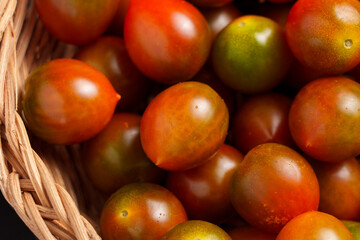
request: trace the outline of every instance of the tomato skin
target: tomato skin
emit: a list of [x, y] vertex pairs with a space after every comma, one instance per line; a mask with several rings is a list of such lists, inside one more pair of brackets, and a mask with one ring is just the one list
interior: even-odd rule
[[167, 84], [172, 84], [191, 79], [200, 69], [204, 64], [208, 57], [211, 45], [211, 35], [209, 27], [205, 19], [202, 15], [194, 6], [187, 2], [182, 0], [138, 0], [136, 1], [131, 1], [128, 10], [125, 21], [124, 32], [124, 38], [127, 49], [131, 58], [135, 64], [143, 74], [156, 81]]
[[115, 240], [119, 239], [130, 240], [159, 240], [169, 229], [178, 224], [187, 221], [187, 216], [185, 211], [178, 199], [170, 192], [166, 189], [156, 184], [144, 183], [133, 183], [125, 186], [121, 188], [110, 197], [103, 208], [100, 220], [101, 235], [104, 240]]
[[230, 181], [233, 173], [243, 158], [242, 154], [237, 150], [229, 145], [224, 144], [210, 160], [198, 167], [185, 171], [170, 172], [168, 176], [166, 185], [168, 189], [176, 195], [182, 203], [187, 212], [190, 219], [203, 220], [213, 222], [217, 222], [232, 214], [234, 211], [230, 201], [229, 190]]
[[276, 240], [301, 240], [305, 239], [310, 240], [327, 240], [331, 239], [346, 240], [354, 240], [350, 232], [341, 221], [334, 217], [328, 214], [320, 212], [314, 211], [309, 211], [298, 216], [293, 219], [286, 225], [284, 227], [277, 236]]
[[116, 13], [110, 25], [108, 30], [111, 34], [119, 36], [123, 36], [124, 26], [126, 14], [129, 6], [130, 0], [121, 0], [120, 2], [119, 0], [119, 5]]
[[253, 240], [251, 239], [258, 240], [275, 240], [277, 236], [271, 233], [265, 232], [250, 226], [244, 226], [246, 227], [241, 227], [233, 229], [231, 229], [228, 233], [232, 239], [233, 240]]
[[141, 116], [129, 113], [119, 113], [114, 115], [110, 122], [100, 133], [90, 140], [85, 143], [83, 147], [83, 167], [89, 178], [95, 187], [103, 192], [110, 194], [113, 193], [122, 186], [135, 182], [152, 182], [157, 183], [164, 179], [165, 175], [164, 171], [156, 167], [146, 156], [141, 146], [140, 139], [140, 124]]
[[231, 240], [230, 236], [223, 230], [219, 227], [211, 223], [203, 221], [197, 220], [192, 220], [180, 224], [176, 226], [167, 232], [160, 240], [195, 240], [199, 239], [204, 240]]
[[265, 17], [248, 15], [236, 19], [231, 23], [219, 34], [214, 43], [212, 54], [212, 64], [216, 73], [223, 82], [232, 88], [242, 93], [253, 94], [267, 91], [275, 87], [286, 75], [291, 65], [292, 57], [287, 45], [284, 33], [280, 26], [275, 22]]
[[200, 165], [207, 161], [221, 146], [224, 142], [228, 129], [229, 115], [226, 105], [219, 95], [210, 87], [205, 84], [197, 82], [183, 82], [170, 87], [155, 97], [148, 106], [145, 111], [141, 120], [140, 131], [141, 142], [144, 150], [147, 155], [157, 166], [166, 170], [175, 171], [186, 170]]
[[111, 22], [118, 8], [119, 0], [94, 0], [90, 1], [74, 0], [35, 0], [35, 5], [40, 18], [48, 31], [58, 39], [67, 43], [79, 45], [89, 43], [99, 37], [107, 28]]
[[293, 150], [285, 146], [274, 143], [266, 143], [257, 146], [248, 152], [233, 175], [230, 191], [231, 202], [241, 217], [253, 226], [266, 231], [277, 233], [290, 220], [296, 216], [304, 212], [318, 209], [319, 199], [319, 186], [314, 172], [306, 160], [299, 154]]
[[338, 163], [328, 163], [316, 161], [310, 161], [313, 167], [318, 179], [320, 187], [320, 200], [319, 211], [321, 211], [330, 214], [339, 219], [346, 220], [354, 220], [352, 221], [360, 220], [360, 165], [356, 158], [351, 158]]
[[293, 148], [295, 145], [291, 136], [288, 124], [288, 115], [292, 101], [291, 99], [284, 95], [273, 93], [267, 93], [254, 96], [247, 100], [238, 110], [234, 119], [232, 131], [236, 146], [241, 152], [246, 153], [251, 149], [257, 145], [268, 142], [274, 142], [286, 145]]
[[360, 152], [360, 116], [359, 108], [360, 110], [360, 84], [347, 78], [341, 77], [326, 78], [318, 79], [309, 83], [299, 91], [292, 104], [289, 115], [289, 121], [290, 131], [295, 142], [301, 150], [311, 157], [321, 161], [338, 162], [357, 156]]
[[295, 3], [289, 14], [286, 26], [286, 34], [289, 45], [295, 57], [304, 65], [321, 72], [326, 75], [338, 75], [344, 73], [359, 64], [360, 60], [360, 33], [358, 30], [360, 26], [360, 3], [355, 0], [302, 0]]
[[56, 59], [42, 65], [32, 72], [27, 79], [22, 103], [24, 120], [28, 128], [38, 137], [52, 144], [63, 144], [67, 145], [82, 142], [94, 136], [102, 130], [110, 120], [114, 112], [116, 105], [120, 98], [120, 95], [116, 93], [108, 80], [103, 74], [87, 64], [77, 60], [69, 59]]
[[123, 111], [132, 109], [146, 96], [147, 90], [151, 82], [142, 75], [132, 62], [127, 53], [123, 39], [116, 37], [107, 36], [101, 38], [90, 44], [83, 47], [74, 57], [89, 64], [103, 73], [111, 82], [114, 88], [122, 97], [117, 106], [117, 111]]

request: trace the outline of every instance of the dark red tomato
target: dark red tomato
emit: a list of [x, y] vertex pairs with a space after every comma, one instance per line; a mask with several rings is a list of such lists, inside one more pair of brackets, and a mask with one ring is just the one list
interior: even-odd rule
[[182, 203], [187, 212], [190, 219], [195, 219], [213, 222], [218, 222], [222, 220], [233, 213], [234, 211], [230, 201], [229, 191], [230, 181], [233, 173], [243, 158], [242, 154], [232, 147], [224, 144], [215, 155], [210, 158], [206, 163], [196, 168], [185, 171], [170, 172], [167, 179], [167, 188], [177, 196]]
[[333, 77], [319, 79], [311, 82], [301, 89], [295, 98], [291, 107], [289, 115], [289, 124], [291, 133], [297, 145], [308, 155], [318, 160], [331, 162], [342, 161], [360, 154], [360, 114], [360, 84], [347, 78], [341, 77]]
[[306, 160], [299, 154], [293, 150], [285, 146], [274, 143], [265, 143], [254, 148], [246, 155], [233, 176], [230, 191], [231, 200], [238, 213], [249, 223], [254, 226], [263, 230], [276, 233], [289, 221], [296, 216], [307, 211], [318, 209], [319, 199], [319, 185], [315, 174], [313, 170]]
[[120, 239], [143, 240], [159, 240], [169, 229], [178, 224], [187, 221], [187, 216], [185, 211], [179, 200], [170, 192], [166, 189], [156, 184], [144, 183], [133, 183], [125, 186], [121, 188], [108, 199], [102, 211], [100, 222], [101, 235], [104, 240], [116, 240]]
[[285, 3], [292, 2], [295, 0], [268, 0], [269, 2], [278, 3]]
[[315, 69], [327, 75], [336, 75], [341, 74], [355, 67], [360, 61], [360, 26], [360, 3], [356, 0], [302, 0], [295, 3], [289, 14], [286, 26], [286, 33], [288, 42], [291, 49], [296, 58], [303, 64], [308, 67]]
[[115, 91], [106, 77], [100, 72], [89, 65], [80, 61], [71, 59], [57, 59], [44, 64], [33, 71], [29, 76], [26, 81], [22, 105], [23, 107], [23, 117], [28, 128], [38, 137], [50, 143], [67, 145], [81, 142], [93, 137], [101, 131], [111, 119], [120, 96]]
[[109, 33], [114, 34], [119, 36], [123, 36], [124, 26], [125, 19], [126, 15], [129, 5], [130, 0], [122, 0], [120, 1], [119, 2], [119, 6], [116, 13], [114, 18], [113, 18], [112, 22], [109, 27]]
[[76, 54], [75, 58], [84, 61], [102, 72], [109, 79], [116, 91], [120, 94], [122, 98], [117, 107], [120, 110], [129, 110], [133, 108], [142, 100], [145, 98], [150, 81], [143, 76], [131, 61], [126, 50], [124, 42], [121, 38], [107, 36], [99, 39], [93, 43], [83, 48]]
[[231, 240], [231, 238], [224, 230], [217, 226], [211, 223], [203, 221], [197, 220], [191, 220], [193, 221], [188, 221], [180, 224], [176, 226], [167, 232], [160, 240], [180, 240], [178, 239], [185, 240]]
[[237, 111], [233, 124], [232, 131], [236, 146], [240, 149], [241, 152], [246, 153], [255, 146], [263, 143], [272, 142], [279, 143], [291, 147], [295, 146], [291, 136], [288, 124], [288, 115], [292, 101], [291, 99], [284, 95], [272, 93], [265, 94], [254, 96], [247, 100]]
[[125, 43], [130, 56], [137, 67], [147, 76], [154, 80], [162, 83], [171, 84], [191, 79], [200, 69], [204, 64], [208, 57], [211, 45], [211, 35], [209, 27], [205, 19], [199, 11], [191, 4], [183, 0], [138, 0], [136, 1], [131, 1], [129, 7], [125, 20], [124, 35]]
[[281, 230], [276, 239], [277, 240], [317, 240], [328, 240], [332, 239], [341, 240], [354, 240], [350, 232], [341, 221], [334, 217], [328, 214], [320, 212], [314, 211], [309, 211], [311, 212], [304, 213], [298, 216], [293, 219]]
[[85, 171], [95, 187], [106, 193], [113, 193], [119, 188], [127, 184], [135, 182], [160, 182], [165, 176], [165, 172], [154, 165], [146, 156], [142, 148], [140, 141], [140, 116], [135, 114], [125, 113], [120, 113], [114, 115], [109, 124], [97, 135], [89, 141], [84, 144], [83, 151], [83, 166]]
[[265, 232], [256, 228], [249, 226], [244, 226], [246, 227], [242, 227], [230, 230], [228, 233], [232, 239], [233, 240], [274, 240], [276, 239], [276, 235], [271, 233]]
[[198, 6], [205, 7], [220, 7], [233, 1], [234, 0], [190, 0], [188, 1]]
[[287, 45], [283, 30], [277, 23], [265, 17], [248, 15], [238, 18], [231, 23], [219, 34], [214, 43], [212, 54], [212, 63], [215, 71], [221, 80], [230, 87], [242, 93], [246, 93], [251, 94], [268, 91], [277, 85], [286, 75], [290, 67], [292, 57]]
[[328, 164], [330, 163], [313, 161], [312, 165], [319, 181], [320, 189], [320, 200], [319, 211], [325, 212], [343, 220], [360, 220], [360, 165], [356, 158], [350, 158], [350, 159], [337, 163]]
[[120, 0], [93, 0], [89, 1], [77, 0], [68, 0], [64, 1], [54, 0], [35, 0], [35, 5], [40, 18], [48, 31], [58, 39], [67, 43], [79, 45], [88, 43], [98, 38], [102, 34], [104, 33], [114, 17], [119, 4]]
[[159, 167], [168, 170], [186, 170], [200, 165], [204, 163], [220, 148], [224, 141], [228, 130], [229, 115], [226, 105], [223, 100], [212, 88], [205, 84], [197, 82], [185, 82], [174, 85], [162, 92], [153, 99], [146, 109], [141, 120], [140, 132], [141, 142], [145, 152], [150, 159]]

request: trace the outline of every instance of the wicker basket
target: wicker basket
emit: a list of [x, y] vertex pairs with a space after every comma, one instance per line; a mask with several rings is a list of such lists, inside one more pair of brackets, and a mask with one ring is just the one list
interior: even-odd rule
[[86, 178], [81, 170], [79, 158], [79, 145], [69, 147], [49, 145], [28, 135], [20, 114], [20, 105], [24, 81], [29, 73], [40, 64], [53, 58], [66, 57], [72, 56], [76, 48], [57, 41], [47, 33], [42, 24], [38, 19], [32, 0], [0, 0], [0, 119], [1, 123], [0, 156], [0, 188], [3, 195], [24, 222], [39, 239], [99, 239], [97, 222], [99, 215], [99, 210], [104, 201], [104, 197], [93, 189], [87, 182]]

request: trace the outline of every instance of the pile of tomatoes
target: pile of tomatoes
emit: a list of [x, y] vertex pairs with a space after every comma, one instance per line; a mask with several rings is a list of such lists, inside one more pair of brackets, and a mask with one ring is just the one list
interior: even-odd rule
[[360, 164], [356, 158], [360, 153], [360, 83], [360, 10], [360, 2], [356, 0], [272, 0], [268, 2], [220, 0], [103, 0], [82, 1], [75, 0], [34, 0], [40, 18], [49, 32], [61, 41], [80, 46], [74, 59], [56, 59], [44, 64], [31, 73], [26, 82], [22, 103], [22, 114], [28, 129], [36, 136], [50, 143], [66, 145], [82, 143], [84, 170], [95, 187], [110, 196], [102, 211], [100, 224], [102, 239], [181, 240], [273, 239], [282, 240], [343, 240], [360, 239], [360, 228], [355, 221], [360, 221]]

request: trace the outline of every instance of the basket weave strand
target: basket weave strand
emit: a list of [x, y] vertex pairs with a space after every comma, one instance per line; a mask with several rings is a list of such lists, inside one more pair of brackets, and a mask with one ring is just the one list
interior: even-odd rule
[[83, 183], [86, 179], [79, 164], [79, 146], [72, 146], [68, 148], [61, 146], [52, 146], [42, 142], [33, 137], [29, 136], [19, 112], [23, 86], [27, 75], [40, 64], [53, 58], [66, 57], [72, 57], [75, 47], [67, 45], [57, 41], [45, 30], [36, 13], [33, 1], [29, 0], [0, 0], [0, 7], [0, 131], [1, 135], [0, 144], [0, 189], [5, 198], [24, 222], [39, 239], [63, 239], [67, 240], [78, 239], [101, 239], [95, 229], [99, 227], [82, 213], [97, 217], [98, 209], [92, 202], [102, 203], [103, 199], [97, 196], [90, 187]]

